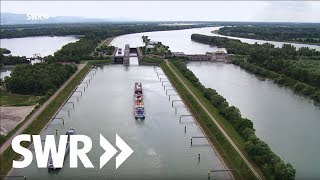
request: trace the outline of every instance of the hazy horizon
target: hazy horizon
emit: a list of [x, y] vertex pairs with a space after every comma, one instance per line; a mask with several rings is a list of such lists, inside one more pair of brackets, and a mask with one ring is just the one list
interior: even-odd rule
[[320, 19], [320, 2], [310, 1], [228, 1], [224, 2], [218, 1], [168, 1], [117, 1], [57, 1], [1, 1], [1, 13], [8, 13], [25, 14], [34, 13], [45, 14], [51, 17], [62, 16], [74, 16], [86, 18], [103, 19], [109, 19], [135, 21], [227, 21], [250, 22], [294, 22], [318, 23]]

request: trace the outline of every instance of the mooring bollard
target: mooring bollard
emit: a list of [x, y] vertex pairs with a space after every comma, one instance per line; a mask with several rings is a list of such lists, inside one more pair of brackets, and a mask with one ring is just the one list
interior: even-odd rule
[[57, 129], [55, 130], [56, 132], [56, 137], [57, 135]]

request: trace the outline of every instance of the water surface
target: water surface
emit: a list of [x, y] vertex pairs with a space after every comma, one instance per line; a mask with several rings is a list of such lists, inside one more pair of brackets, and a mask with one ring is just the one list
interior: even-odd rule
[[49, 55], [53, 55], [53, 53], [60, 49], [66, 44], [80, 40], [76, 37], [72, 36], [37, 36], [35, 37], [11, 38], [9, 39], [0, 39], [1, 48], [5, 48], [10, 50], [12, 55], [17, 56], [25, 56], [29, 58], [34, 56], [33, 55], [33, 54], [40, 53], [41, 57], [43, 57]]
[[[95, 167], [92, 169], [86, 169], [81, 166], [76, 169], [69, 169], [69, 156], [66, 158], [65, 167], [59, 171], [52, 173], [48, 173], [47, 169], [38, 169], [34, 160], [31, 165], [23, 169], [14, 169], [12, 175], [22, 175], [27, 176], [27, 179], [64, 179], [68, 178], [79, 179], [87, 179], [90, 177], [94, 179], [207, 179], [208, 170], [219, 169], [224, 169], [218, 157], [205, 139], [200, 139], [194, 140], [193, 146], [189, 145], [191, 136], [203, 136], [201, 131], [192, 119], [184, 119], [180, 124], [179, 119], [179, 114], [187, 113], [183, 107], [178, 108], [176, 114], [156, 74], [154, 67], [148, 66], [133, 66], [125, 67], [121, 65], [112, 65], [100, 67], [81, 98], [80, 92], [75, 94], [68, 100], [75, 102], [75, 108], [73, 109], [71, 104], [66, 104], [58, 114], [57, 117], [62, 117], [66, 120], [64, 126], [60, 120], [53, 120], [48, 127], [42, 134], [55, 134], [55, 129], [57, 129], [59, 134], [64, 134], [67, 129], [71, 127], [75, 128], [79, 134], [83, 134], [89, 136], [93, 141], [93, 149], [87, 154]], [[99, 169], [99, 157], [104, 153], [103, 149], [99, 146], [99, 134], [102, 134], [111, 144], [115, 146], [115, 137], [117, 133], [135, 152], [115, 171], [115, 158], [119, 153], [101, 169]], [[146, 120], [136, 120], [133, 115], [133, 90], [135, 81], [142, 82], [144, 94], [146, 116]], [[213, 177], [219, 179], [230, 179], [227, 173], [216, 173]], [[84, 83], [77, 90], [83, 90], [86, 84]], [[201, 158], [199, 162], [197, 153], [201, 153]], [[87, 83], [92, 72], [85, 80]], [[184, 130], [185, 125], [187, 129], [186, 134]], [[70, 110], [70, 117], [67, 115]], [[174, 97], [174, 99], [179, 99], [179, 97]]]
[[192, 62], [187, 65], [206, 87], [210, 87], [216, 89], [218, 93], [225, 97], [230, 104], [239, 108], [243, 116], [249, 118], [253, 121], [257, 136], [267, 142], [275, 152], [279, 155], [287, 162], [291, 162], [297, 171], [297, 179], [316, 178], [320, 178], [320, 156], [315, 155], [320, 151], [320, 146], [319, 142], [320, 136], [318, 129], [320, 126], [320, 107], [314, 105], [312, 101], [306, 98], [296, 94], [290, 89], [274, 84], [273, 82], [248, 73], [237, 66], [231, 64], [203, 62]]

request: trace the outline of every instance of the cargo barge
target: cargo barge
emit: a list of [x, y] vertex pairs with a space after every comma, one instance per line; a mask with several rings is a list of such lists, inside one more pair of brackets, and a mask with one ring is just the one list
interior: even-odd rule
[[142, 85], [140, 81], [140, 83], [136, 82], [135, 81], [134, 94], [134, 115], [136, 119], [143, 119], [145, 118], [144, 105], [143, 96]]
[[[65, 155], [64, 159], [66, 157], [70, 150], [70, 135], [75, 135], [76, 133], [75, 129], [71, 128], [66, 132], [66, 134], [68, 137], [65, 151]], [[55, 170], [60, 168], [54, 167], [52, 156], [50, 154], [47, 165], [48, 170]]]

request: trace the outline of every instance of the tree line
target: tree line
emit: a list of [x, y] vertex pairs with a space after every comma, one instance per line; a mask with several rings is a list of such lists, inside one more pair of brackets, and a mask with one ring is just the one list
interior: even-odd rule
[[252, 25], [250, 26], [240, 26], [224, 27], [219, 29], [218, 33], [224, 35], [238, 37], [267, 40], [281, 41], [290, 42], [309, 43], [320, 44], [320, 25], [316, 26], [303, 27], [299, 26], [289, 27], [291, 26], [274, 26], [270, 25], [266, 26]]
[[[191, 39], [203, 43], [226, 48], [229, 54], [230, 53], [244, 56], [244, 62], [235, 61], [235, 65], [240, 65], [244, 68], [256, 74], [273, 79], [275, 79], [275, 82], [286, 86], [294, 88], [296, 92], [300, 92], [312, 98], [317, 101], [320, 101], [320, 52], [310, 48], [304, 47], [297, 49], [293, 46], [289, 44], [285, 44], [280, 48], [275, 48], [273, 44], [267, 43], [260, 45], [256, 43], [252, 44], [244, 43], [239, 40], [231, 39], [223, 37], [208, 36], [196, 34], [192, 34]], [[277, 73], [271, 73], [265, 70], [276, 72]], [[247, 63], [253, 64], [251, 66]]]
[[225, 98], [217, 93], [214, 89], [203, 86], [197, 77], [188, 69], [183, 61], [179, 60], [173, 60], [172, 62], [183, 75], [185, 77], [194, 85], [213, 106], [217, 108], [219, 112], [234, 128], [245, 141], [245, 150], [250, 158], [257, 164], [267, 178], [268, 179], [294, 179], [296, 171], [290, 163], [285, 163], [280, 157], [275, 154], [267, 144], [256, 136], [252, 121], [249, 119], [242, 117], [240, 111], [237, 107], [229, 105]]
[[5, 86], [7, 90], [13, 93], [21, 94], [38, 95], [45, 95], [49, 97], [51, 95], [77, 70], [77, 66], [64, 65], [57, 63], [37, 63], [33, 65], [19, 65], [15, 66], [12, 72], [10, 77], [6, 77], [4, 81]]
[[10, 55], [11, 51], [7, 49], [3, 48], [1, 48], [0, 51], [0, 67], [4, 66], [5, 65], [25, 64], [29, 64], [30, 63], [25, 56], [14, 56]]

